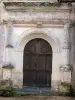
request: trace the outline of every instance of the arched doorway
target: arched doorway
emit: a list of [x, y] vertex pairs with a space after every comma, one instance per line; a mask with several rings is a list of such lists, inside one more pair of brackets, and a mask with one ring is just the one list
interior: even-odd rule
[[35, 38], [37, 39], [34, 39], [28, 42], [25, 47], [24, 50], [23, 65], [23, 86], [49, 86], [50, 88], [51, 84], [51, 80], [52, 66], [52, 49], [49, 43], [43, 39], [39, 38]]

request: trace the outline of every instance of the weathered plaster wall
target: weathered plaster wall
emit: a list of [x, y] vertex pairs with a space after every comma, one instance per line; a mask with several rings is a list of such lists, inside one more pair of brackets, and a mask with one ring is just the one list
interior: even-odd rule
[[[53, 79], [52, 82], [54, 83], [51, 83], [55, 86], [60, 83], [58, 83], [60, 80], [60, 73], [59, 69], [60, 69], [59, 67], [63, 64], [63, 60], [62, 59], [63, 59], [62, 52], [62, 45], [64, 37], [64, 29], [62, 28], [40, 28], [42, 29], [38, 28], [39, 29], [35, 28], [21, 28], [17, 27], [16, 29], [14, 26], [13, 31], [13, 44], [14, 48], [12, 50], [12, 54], [11, 51], [9, 55], [11, 55], [10, 60], [11, 60], [10, 62], [14, 63], [15, 69], [13, 70], [12, 79], [15, 80], [14, 83], [15, 84], [17, 83], [15, 82], [20, 83], [21, 83], [23, 78], [23, 72], [22, 74], [23, 70], [23, 51], [26, 44], [28, 42], [32, 39], [37, 38], [42, 38], [49, 42], [52, 47], [53, 51], [53, 55], [52, 66], [53, 73], [52, 78]], [[61, 38], [62, 36], [62, 40]], [[51, 37], [51, 41], [50, 39]], [[60, 58], [61, 57], [61, 60]]]
[[[73, 18], [72, 22], [74, 19], [74, 13], [64, 12], [62, 14], [62, 18], [61, 16], [61, 11], [59, 14], [58, 12], [54, 13], [55, 12], [47, 13], [40, 13], [30, 12], [32, 13], [24, 12], [26, 13], [20, 12], [10, 12], [12, 11], [7, 12], [3, 4], [1, 4], [0, 8], [1, 6], [0, 13], [1, 11], [0, 19], [1, 23], [0, 24], [0, 65], [2, 68], [2, 64], [6, 62], [10, 63], [14, 65], [14, 69], [12, 71], [12, 75], [10, 75], [12, 80], [13, 80], [13, 85], [16, 86], [22, 87], [23, 83], [23, 51], [25, 46], [31, 39], [38, 38], [42, 38], [49, 42], [52, 47], [53, 52], [52, 67], [52, 87], [58, 88], [58, 86], [60, 83], [60, 81], [66, 81], [67, 79], [68, 83], [71, 79], [72, 81], [73, 85], [75, 85], [75, 81], [74, 77], [75, 73], [75, 54], [74, 56], [75, 50], [75, 41], [74, 36], [75, 38], [75, 34], [74, 25], [71, 29], [68, 34], [70, 34], [70, 38], [69, 42], [71, 43], [71, 50], [68, 45], [66, 48], [65, 45], [65, 40], [64, 42], [65, 38], [67, 43], [68, 42], [67, 37], [65, 34], [67, 31], [65, 29], [65, 25], [68, 23], [64, 20], [68, 20], [67, 21]], [[61, 21], [59, 23], [59, 26], [63, 25], [62, 26], [64, 27], [53, 27], [54, 26], [56, 26], [56, 24], [47, 24], [50, 25], [54, 25], [51, 27], [49, 25], [48, 29], [46, 24], [46, 29], [44, 25], [44, 27], [40, 27], [40, 28], [35, 25], [36, 27], [32, 27], [32, 25], [35, 20], [37, 20], [39, 23], [39, 20], [45, 21], [44, 20], [48, 22], [48, 20], [52, 21], [56, 19], [55, 18], [62, 19], [63, 23], [60, 23]], [[67, 64], [67, 63], [72, 65], [74, 70], [73, 71], [72, 73], [70, 72], [61, 72], [60, 70], [60, 66]], [[7, 31], [9, 30], [10, 26], [9, 24], [11, 24], [12, 31], [11, 30], [12, 36], [12, 38], [9, 38], [9, 39], [12, 44], [13, 48], [6, 48], [7, 40], [7, 34], [11, 32]], [[13, 19], [22, 21], [21, 23], [17, 23], [21, 25], [19, 26], [16, 25], [18, 24], [14, 24], [9, 22]], [[7, 79], [10, 73], [8, 75], [6, 71], [3, 76], [4, 77], [2, 77], [2, 73], [0, 73], [1, 74], [0, 77], [4, 79]], [[32, 23], [28, 23], [29, 27], [23, 26], [22, 27], [22, 23], [24, 24], [25, 24], [25, 22], [23, 23], [23, 21], [31, 21]], [[63, 49], [63, 45], [64, 47], [66, 49]], [[72, 74], [72, 78], [71, 78], [71, 74]], [[35, 23], [34, 24], [38, 24], [36, 23]], [[31, 18], [30, 16], [31, 14]], [[68, 47], [68, 51], [67, 48]], [[5, 77], [6, 75], [7, 77]], [[4, 20], [6, 21], [3, 21]]]

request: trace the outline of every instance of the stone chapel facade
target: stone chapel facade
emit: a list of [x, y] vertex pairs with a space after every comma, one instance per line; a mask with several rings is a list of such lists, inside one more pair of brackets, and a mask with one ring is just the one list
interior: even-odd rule
[[27, 0], [3, 0], [1, 1], [0, 2], [0, 81], [5, 80], [11, 80], [14, 87], [22, 87], [26, 85], [33, 85], [39, 86], [37, 85], [49, 86], [53, 89], [58, 89], [60, 85], [61, 82], [66, 82], [71, 83], [75, 88], [75, 8], [74, 3], [62, 3], [56, 1], [58, 0], [31, 0], [33, 1]]

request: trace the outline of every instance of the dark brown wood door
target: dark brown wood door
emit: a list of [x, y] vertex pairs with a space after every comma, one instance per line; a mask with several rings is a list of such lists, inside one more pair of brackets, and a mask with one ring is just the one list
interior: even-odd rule
[[34, 39], [30, 41], [30, 43], [29, 41], [25, 47], [24, 51], [24, 55], [23, 68], [23, 85], [26, 86], [30, 86], [28, 85], [33, 86], [31, 85], [35, 86], [33, 85], [38, 86], [51, 86], [51, 81], [52, 65], [52, 49], [48, 42], [42, 39]]

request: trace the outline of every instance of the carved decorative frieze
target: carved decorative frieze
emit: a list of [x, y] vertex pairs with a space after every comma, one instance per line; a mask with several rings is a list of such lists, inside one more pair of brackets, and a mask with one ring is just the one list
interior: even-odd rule
[[41, 7], [42, 6], [46, 7], [50, 6], [48, 7], [55, 6], [61, 6], [61, 4], [57, 2], [52, 3], [48, 2], [44, 1], [46, 2], [4, 2], [5, 7], [10, 6], [19, 6], [26, 7], [31, 6], [29, 7], [35, 6], [33, 7], [37, 6]]
[[[57, 12], [56, 13], [54, 12], [55, 13], [49, 12], [31, 12], [19, 13], [21, 12], [17, 13], [18, 12], [14, 13], [9, 13], [9, 15], [8, 19], [11, 20], [11, 19], [16, 20], [14, 19], [19, 20], [24, 20], [29, 22], [32, 21], [40, 21], [38, 20], [43, 21], [56, 20], [54, 21], [63, 20], [70, 20], [69, 15], [69, 13], [62, 12], [64, 13], [60, 12], [61, 13]], [[64, 16], [64, 14], [65, 14], [65, 15]], [[16, 15], [17, 15], [17, 16], [16, 17]]]
[[46, 1], [48, 0], [44, 1], [42, 1], [44, 2], [40, 1], [31, 2], [33, 1], [26, 2], [28, 1], [21, 2], [23, 1], [17, 2], [19, 1], [15, 2], [10, 1], [12, 2], [4, 2], [6, 1], [3, 2], [5, 6], [5, 9], [8, 11], [28, 11], [26, 12], [31, 11], [53, 11], [57, 10], [60, 11], [65, 10], [63, 11], [70, 10], [70, 6], [66, 4], [67, 5], [66, 9], [62, 8], [64, 9], [61, 9], [61, 6], [64, 5], [59, 2], [52, 2], [54, 3], [50, 2], [52, 0]]
[[[70, 18], [69, 17], [69, 13], [64, 13], [60, 12], [62, 13], [55, 12], [57, 13], [45, 12], [27, 12], [23, 13], [19, 13], [14, 14], [16, 13], [11, 13], [11, 15], [9, 12], [9, 15], [7, 19], [4, 17], [3, 20], [5, 22], [9, 22], [10, 19], [12, 22], [12, 23], [19, 24], [34, 24], [38, 25], [39, 23], [37, 22], [41, 22], [42, 26], [44, 24], [60, 24], [58, 25], [63, 24], [69, 22]], [[16, 14], [18, 15], [16, 17]]]

